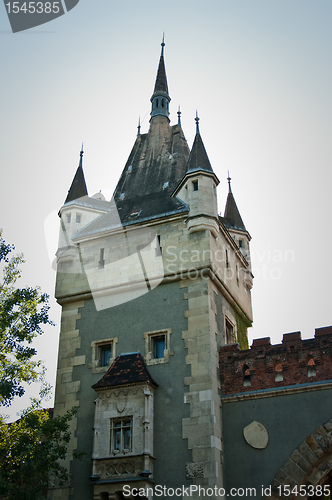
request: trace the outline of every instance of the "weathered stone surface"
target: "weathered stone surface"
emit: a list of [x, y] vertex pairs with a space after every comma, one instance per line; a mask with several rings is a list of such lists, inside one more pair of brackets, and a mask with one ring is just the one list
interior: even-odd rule
[[244, 437], [247, 443], [254, 448], [259, 449], [263, 449], [267, 447], [268, 441], [268, 433], [265, 427], [261, 423], [254, 421], [244, 428], [243, 431]]
[[204, 463], [202, 462], [200, 463], [194, 463], [186, 464], [186, 478], [189, 479], [196, 478], [200, 477], [200, 478], [204, 477]]

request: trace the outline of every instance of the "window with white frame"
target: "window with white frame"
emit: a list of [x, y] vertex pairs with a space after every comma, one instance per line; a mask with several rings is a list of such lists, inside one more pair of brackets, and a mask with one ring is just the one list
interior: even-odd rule
[[125, 416], [127, 417], [115, 418], [111, 419], [110, 424], [111, 430], [110, 434], [111, 438], [110, 449], [111, 447], [111, 453], [115, 454], [120, 453], [129, 453], [132, 449], [132, 417]]
[[169, 357], [175, 353], [170, 350], [170, 336], [173, 330], [169, 328], [169, 329], [146, 332], [142, 335], [145, 340], [145, 360], [148, 365], [150, 365], [169, 362]]

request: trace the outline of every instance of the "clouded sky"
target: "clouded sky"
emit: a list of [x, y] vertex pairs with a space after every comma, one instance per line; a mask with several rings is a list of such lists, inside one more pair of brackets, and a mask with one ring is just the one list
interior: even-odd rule
[[[26, 256], [21, 284], [38, 285], [53, 297], [55, 276], [48, 254], [44, 230], [45, 220], [63, 204], [78, 164], [80, 147], [84, 141], [84, 170], [90, 196], [100, 190], [110, 198], [135, 140], [139, 115], [142, 122], [142, 133], [148, 132], [150, 105], [160, 52], [161, 33], [165, 32], [165, 58], [170, 96], [171, 124], [177, 121], [177, 107], [181, 105], [183, 130], [191, 148], [194, 137], [196, 108], [200, 117], [200, 131], [213, 168], [221, 182], [218, 188], [219, 211], [223, 214], [227, 193], [227, 170], [231, 175], [233, 192], [244, 222], [252, 237], [251, 250], [255, 278], [252, 292], [254, 323], [249, 339], [270, 336], [273, 343], [279, 343], [284, 333], [300, 330], [303, 338], [314, 337], [314, 328], [332, 325], [329, 252], [332, 247], [330, 223], [331, 159], [331, 103], [332, 3], [328, 0], [195, 0], [143, 1], [81, 0], [76, 7], [55, 21], [12, 35], [4, 4], [0, 6], [1, 80], [1, 147], [0, 222], [5, 240]], [[40, 357], [47, 361], [49, 381], [54, 384], [57, 354], [60, 308], [51, 298], [51, 316], [58, 326], [48, 328], [37, 344]], [[57, 230], [52, 228], [47, 240], [57, 240]]]

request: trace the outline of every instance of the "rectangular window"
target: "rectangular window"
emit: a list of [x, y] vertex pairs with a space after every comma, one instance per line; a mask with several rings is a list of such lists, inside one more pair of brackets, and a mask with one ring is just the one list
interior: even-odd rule
[[70, 214], [66, 214], [67, 221], [68, 225], [71, 221], [71, 214], [69, 213]]
[[76, 223], [81, 223], [81, 214], [76, 214]]
[[229, 322], [227, 318], [225, 319], [226, 333], [226, 343], [229, 344], [234, 343], [234, 332], [233, 325]]
[[99, 269], [103, 269], [105, 264], [104, 255], [104, 248], [101, 248], [100, 251], [100, 258], [98, 264]]
[[193, 189], [194, 191], [198, 191], [198, 180], [194, 180], [193, 183]]
[[110, 361], [112, 357], [112, 349], [113, 349], [112, 345], [108, 345], [108, 346], [101, 347], [101, 366], [108, 366], [110, 365]]
[[174, 355], [174, 352], [170, 350], [170, 337], [173, 329], [167, 328], [169, 329], [157, 330], [150, 332], [146, 332], [142, 335], [145, 340], [145, 360], [148, 365], [153, 365], [165, 363], [168, 363], [170, 356]]
[[111, 442], [110, 444], [112, 453], [127, 453], [131, 451], [132, 447], [132, 417], [125, 417], [119, 418], [111, 419]]
[[152, 338], [153, 346], [154, 357], [155, 359], [164, 358], [165, 342], [165, 335], [161, 336]]

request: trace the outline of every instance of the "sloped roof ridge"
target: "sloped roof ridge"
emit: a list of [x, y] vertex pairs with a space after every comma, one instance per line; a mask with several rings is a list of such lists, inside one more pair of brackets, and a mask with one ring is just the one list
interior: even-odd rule
[[134, 352], [130, 353], [124, 353], [119, 355], [115, 360], [104, 376], [95, 384], [91, 387], [96, 390], [109, 388], [121, 385], [130, 385], [147, 382], [157, 387], [158, 385], [152, 378], [150, 375], [144, 360], [140, 352]]

